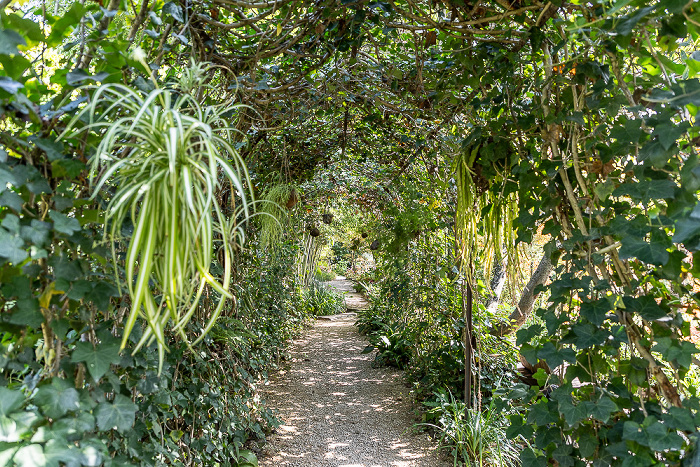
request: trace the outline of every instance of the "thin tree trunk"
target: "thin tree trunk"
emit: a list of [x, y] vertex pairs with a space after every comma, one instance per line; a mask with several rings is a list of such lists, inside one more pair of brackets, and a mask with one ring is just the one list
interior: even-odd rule
[[501, 295], [505, 284], [506, 274], [507, 259], [504, 255], [500, 260], [497, 258], [494, 263], [492, 270], [492, 275], [490, 283], [491, 294], [486, 299], [485, 308], [488, 313], [493, 314], [496, 310], [500, 302]]
[[[463, 333], [464, 345], [464, 362], [465, 366], [464, 373], [465, 380], [464, 387], [464, 401], [467, 407], [472, 408], [472, 367], [471, 363], [473, 359], [473, 319], [472, 315], [473, 305], [473, 290], [470, 282], [468, 279], [462, 282], [462, 295], [463, 317], [465, 324]], [[465, 283], [466, 281], [466, 294], [465, 291]]]
[[491, 334], [502, 337], [511, 334], [521, 327], [532, 313], [535, 300], [539, 294], [535, 293], [535, 289], [546, 282], [553, 268], [553, 265], [548, 255], [545, 253], [522, 293], [519, 303], [509, 317], [509, 322], [496, 327], [491, 330]]

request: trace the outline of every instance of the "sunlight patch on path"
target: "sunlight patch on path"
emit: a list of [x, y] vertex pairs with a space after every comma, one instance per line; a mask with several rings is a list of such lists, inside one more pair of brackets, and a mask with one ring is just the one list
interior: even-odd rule
[[265, 390], [269, 406], [275, 410], [283, 423], [271, 437], [260, 460], [260, 467], [438, 467], [452, 465], [438, 455], [433, 441], [424, 433], [418, 433], [413, 429], [415, 408], [400, 372], [386, 368], [371, 368], [372, 355], [360, 353], [366, 344], [353, 326], [355, 315], [350, 313], [337, 316], [335, 320], [319, 320], [305, 337], [295, 342], [292, 351], [292, 362], [287, 370], [280, 371]]

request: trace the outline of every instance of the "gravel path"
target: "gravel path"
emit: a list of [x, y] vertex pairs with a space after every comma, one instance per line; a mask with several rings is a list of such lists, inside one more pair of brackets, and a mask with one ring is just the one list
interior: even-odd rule
[[[413, 428], [415, 407], [400, 372], [392, 369], [371, 367], [372, 354], [360, 354], [366, 344], [354, 326], [355, 313], [346, 313], [317, 321], [304, 337], [294, 342], [290, 367], [274, 376], [265, 391], [269, 406], [276, 410], [283, 423], [269, 439], [260, 462], [261, 467], [295, 466], [302, 467], [436, 467], [452, 465], [439, 457], [435, 445], [425, 433], [416, 433]], [[339, 289], [352, 290], [352, 283], [341, 278], [329, 283]], [[360, 307], [367, 304], [354, 298], [347, 306]]]

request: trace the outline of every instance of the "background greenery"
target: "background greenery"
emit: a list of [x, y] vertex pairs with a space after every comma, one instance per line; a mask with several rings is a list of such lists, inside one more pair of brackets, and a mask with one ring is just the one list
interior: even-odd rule
[[[700, 108], [699, 11], [695, 2], [682, 0], [417, 2], [413, 1], [159, 2], [16, 2], [0, 1], [0, 345], [0, 463], [9, 465], [244, 464], [251, 461], [245, 440], [262, 437], [275, 423], [256, 390], [283, 355], [284, 342], [302, 327], [319, 303], [337, 303], [311, 285], [319, 267], [362, 280], [372, 298], [372, 308], [359, 316], [358, 325], [378, 351], [378, 362], [405, 367], [419, 397], [429, 403], [431, 418], [458, 461], [479, 462], [456, 433], [491, 420], [489, 440], [505, 426], [493, 413], [509, 415], [508, 427], [488, 447], [515, 445], [523, 465], [692, 465], [698, 462], [697, 325], [700, 234], [697, 113]], [[132, 303], [126, 278], [147, 262], [126, 257], [140, 206], [124, 217], [112, 255], [108, 205], [120, 186], [112, 179], [93, 192], [88, 167], [105, 135], [80, 110], [96, 104], [94, 85], [122, 83], [145, 95], [187, 77], [192, 61], [213, 63], [191, 98], [203, 108], [229, 109], [221, 115], [230, 127], [222, 141], [237, 152], [250, 177], [240, 187], [222, 182], [203, 191], [234, 229], [211, 230], [211, 255], [197, 273], [212, 275], [184, 332], [195, 341], [222, 302], [220, 321], [193, 351], [170, 333], [161, 334], [161, 375], [156, 345], [131, 354], [145, 329], [136, 325], [122, 353], [119, 344]], [[552, 262], [550, 280], [530, 291], [535, 310], [513, 337], [497, 338], [490, 331], [509, 319], [542, 255]], [[259, 209], [278, 217], [247, 220], [240, 212], [244, 192], [275, 203]], [[491, 281], [495, 264], [508, 264], [508, 284], [494, 308]], [[134, 141], [125, 135], [110, 156], [127, 161]], [[230, 254], [230, 301], [212, 285], [225, 278]], [[531, 373], [524, 384], [514, 375], [517, 361]], [[149, 283], [156, 300], [167, 277]], [[64, 133], [74, 117], [81, 134]]]

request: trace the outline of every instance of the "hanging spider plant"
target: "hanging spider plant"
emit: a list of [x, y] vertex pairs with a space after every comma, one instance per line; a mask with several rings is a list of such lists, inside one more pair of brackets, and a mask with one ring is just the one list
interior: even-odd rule
[[[207, 285], [221, 296], [218, 304], [209, 314], [202, 335], [191, 344], [196, 344], [212, 327], [228, 299], [234, 298], [230, 292], [233, 243], [243, 243], [243, 234], [237, 220], [250, 218], [249, 206], [252, 200], [246, 166], [230, 142], [234, 131], [223, 115], [232, 111], [231, 106], [203, 106], [193, 98], [210, 66], [194, 63], [171, 88], [161, 87], [151, 75], [155, 89], [148, 93], [120, 84], [107, 84], [96, 89], [90, 102], [70, 123], [66, 131], [75, 134], [86, 131], [98, 132], [101, 139], [90, 165], [91, 180], [97, 180], [93, 190], [93, 197], [108, 187], [114, 190], [107, 208], [106, 234], [110, 239], [116, 264], [116, 242], [120, 241], [121, 226], [128, 215], [135, 226], [128, 244], [125, 263], [126, 280], [131, 300], [131, 309], [125, 324], [121, 347], [125, 347], [137, 321], [145, 320], [146, 328], [133, 353], [156, 340], [161, 368], [167, 348], [166, 330], [177, 334], [190, 345], [185, 329], [197, 309], [201, 297]], [[223, 182], [227, 182], [241, 200], [238, 211], [227, 220], [214, 196]], [[220, 280], [212, 276], [210, 269], [218, 242], [223, 250], [223, 276]], [[87, 125], [76, 130], [79, 119], [87, 119]]]
[[260, 215], [260, 242], [263, 247], [273, 248], [280, 244], [282, 238], [285, 230], [289, 223], [289, 212], [297, 204], [299, 195], [295, 185], [288, 183], [280, 183], [270, 186], [260, 198], [258, 212]]

